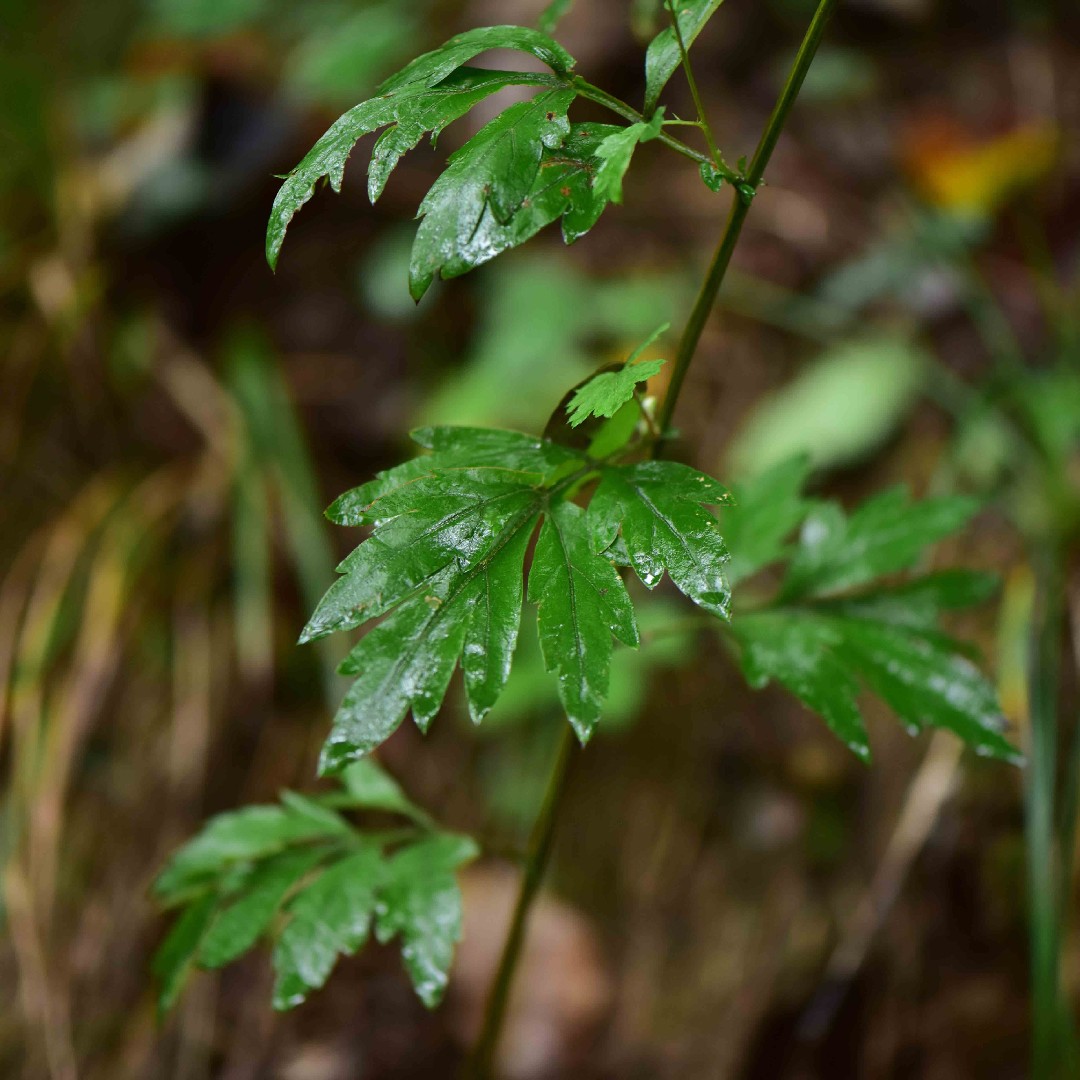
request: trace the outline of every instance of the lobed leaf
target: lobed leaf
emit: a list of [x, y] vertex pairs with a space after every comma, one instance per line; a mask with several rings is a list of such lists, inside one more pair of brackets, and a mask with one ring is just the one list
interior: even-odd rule
[[439, 85], [428, 85], [422, 81], [410, 82], [361, 103], [342, 115], [326, 132], [287, 177], [278, 192], [272, 208], [266, 236], [266, 256], [270, 267], [275, 267], [290, 221], [311, 198], [316, 184], [325, 177], [335, 192], [340, 192], [347, 161], [358, 139], [381, 128], [388, 128], [376, 143], [369, 168], [369, 198], [375, 202], [402, 154], [416, 146], [427, 132], [436, 137], [445, 127], [492, 93], [511, 85], [550, 85], [552, 77], [525, 73], [466, 69], [449, 74]]
[[635, 464], [604, 467], [601, 482], [590, 503], [588, 513], [594, 548], [604, 552], [620, 537], [626, 558], [646, 587], [655, 588], [666, 570], [676, 586], [698, 605], [724, 619], [729, 615], [731, 594], [723, 572], [728, 556], [715, 519], [701, 504], [724, 504], [731, 500], [726, 490], [712, 478], [677, 462], [649, 461]]
[[572, 503], [560, 502], [550, 506], [536, 546], [528, 586], [529, 601], [539, 605], [538, 616], [541, 645], [547, 670], [556, 673], [560, 700], [580, 740], [586, 743], [599, 719], [608, 687], [613, 635], [626, 645], [638, 645], [638, 633], [632, 604], [620, 577], [609, 559], [594, 552], [583, 511]]
[[824, 718], [837, 735], [865, 761], [870, 755], [863, 721], [855, 700], [858, 687], [855, 674], [914, 732], [926, 724], [950, 729], [980, 753], [1016, 762], [1019, 756], [1002, 734], [1005, 722], [992, 685], [949, 639], [936, 630], [936, 616], [942, 609], [974, 602], [986, 595], [984, 585], [975, 586], [975, 576], [936, 575], [895, 589], [877, 590], [842, 603], [804, 608], [782, 608], [742, 616], [732, 624], [732, 633], [740, 645], [743, 669], [751, 686], [760, 687], [773, 678]]
[[324, 985], [339, 955], [352, 955], [367, 941], [376, 901], [377, 891], [385, 877], [386, 867], [380, 850], [375, 846], [362, 848], [330, 867], [295, 897], [288, 906], [289, 920], [278, 938], [273, 955], [275, 978], [273, 997], [274, 1009], [289, 1009], [303, 1002], [310, 993]]
[[[646, 73], [646, 88], [644, 112], [648, 116], [653, 113], [664, 87], [681, 64], [682, 58], [679, 42], [673, 27], [669, 26], [660, 32], [648, 46], [645, 65]], [[673, 0], [673, 5], [677, 11], [678, 24], [683, 43], [688, 50], [723, 0]]]
[[402, 956], [418, 996], [430, 1009], [437, 1005], [445, 992], [454, 947], [461, 935], [461, 896], [454, 874], [458, 867], [476, 857], [478, 850], [471, 838], [443, 834], [429, 838], [396, 854], [387, 865], [387, 875], [376, 905], [376, 937], [383, 944], [400, 934], [402, 939]]

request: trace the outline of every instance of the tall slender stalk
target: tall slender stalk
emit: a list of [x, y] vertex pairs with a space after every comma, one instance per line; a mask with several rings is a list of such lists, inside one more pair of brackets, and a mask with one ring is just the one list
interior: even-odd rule
[[[671, 421], [686, 374], [728, 268], [756, 190], [763, 181], [764, 172], [818, 48], [826, 23], [840, 0], [820, 0], [779, 98], [762, 134], [744, 181], [736, 185], [736, 194], [726, 226], [680, 340], [670, 385], [659, 414], [659, 431], [668, 435]], [[466, 1072], [470, 1080], [488, 1080], [493, 1074], [494, 1063], [516, 967], [521, 954], [529, 912], [546, 871], [559, 814], [570, 777], [572, 764], [580, 752], [572, 729], [567, 725], [562, 735], [555, 763], [549, 778], [542, 807], [533, 828], [522, 883], [484, 1015], [481, 1032]], [[577, 79], [575, 86], [587, 86], [594, 101], [609, 96]], [[615, 98], [601, 103], [622, 106]], [[654, 453], [660, 451], [660, 440], [654, 444]]]

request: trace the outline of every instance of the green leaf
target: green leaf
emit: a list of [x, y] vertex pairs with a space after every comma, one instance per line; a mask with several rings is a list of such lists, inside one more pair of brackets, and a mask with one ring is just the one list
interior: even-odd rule
[[872, 498], [848, 517], [836, 504], [821, 504], [804, 522], [799, 545], [791, 561], [782, 591], [785, 600], [808, 595], [824, 595], [865, 583], [879, 576], [912, 568], [925, 548], [961, 528], [979, 508], [979, 500], [958, 496], [928, 499], [913, 504], [904, 488], [896, 488]]
[[562, 46], [540, 31], [521, 26], [504, 25], [471, 29], [452, 38], [440, 47], [415, 59], [399, 72], [385, 81], [379, 88], [379, 93], [383, 95], [407, 85], [416, 84], [431, 87], [443, 82], [453, 72], [481, 53], [495, 49], [506, 49], [524, 52], [534, 56], [559, 75], [566, 75], [575, 66], [575, 60]]
[[551, 0], [541, 13], [537, 21], [538, 28], [543, 32], [549, 34], [554, 32], [558, 24], [569, 12], [573, 4], [573, 0]]
[[719, 192], [727, 182], [727, 178], [723, 172], [710, 162], [702, 162], [699, 166], [699, 173], [702, 180], [709, 189], [714, 192]]
[[648, 588], [655, 588], [666, 570], [676, 586], [698, 605], [722, 618], [727, 618], [730, 606], [730, 591], [723, 572], [728, 556], [714, 517], [701, 504], [724, 504], [731, 500], [726, 490], [712, 478], [677, 462], [651, 461], [605, 468], [587, 513], [595, 550], [606, 551], [620, 536], [630, 565]]
[[[668, 26], [657, 35], [649, 45], [646, 55], [646, 89], [644, 111], [646, 115], [652, 115], [664, 87], [682, 62], [679, 41], [672, 26]], [[708, 21], [719, 7], [722, 0], [673, 0], [678, 16], [678, 24], [683, 43], [688, 50]]]
[[[440, 275], [445, 278], [459, 276], [504, 252], [525, 242], [546, 226], [561, 218], [563, 239], [568, 244], [573, 243], [593, 227], [608, 203], [593, 190], [593, 179], [598, 163], [594, 156], [597, 145], [608, 133], [616, 129], [609, 125], [591, 124], [573, 124], [563, 145], [556, 149], [544, 148], [540, 165], [532, 187], [508, 221], [501, 222], [488, 206], [471, 232], [464, 232], [454, 237], [453, 257], [439, 267]], [[425, 281], [422, 275], [417, 282], [417, 288]], [[453, 207], [447, 207], [447, 216], [452, 215]]]
[[[926, 609], [888, 623], [873, 617], [874, 597], [869, 597], [857, 618], [854, 606], [841, 613], [807, 609], [784, 609], [747, 615], [735, 620], [731, 630], [741, 646], [744, 670], [751, 685], [759, 686], [774, 678], [823, 718], [852, 750], [865, 760], [870, 756], [865, 731], [855, 700], [857, 674], [913, 732], [928, 724], [952, 730], [977, 752], [1015, 762], [1019, 756], [1002, 734], [1005, 722], [993, 688], [977, 668], [944, 637], [923, 627]], [[903, 596], [895, 591], [886, 602], [895, 615]]]
[[220, 874], [236, 863], [260, 859], [278, 853], [289, 845], [333, 834], [325, 823], [282, 807], [269, 805], [249, 807], [212, 818], [196, 837], [178, 850], [154, 883], [155, 894], [166, 904], [176, 903], [192, 892], [207, 887]]
[[384, 944], [400, 933], [402, 940], [402, 956], [417, 994], [428, 1008], [436, 1007], [444, 994], [454, 949], [461, 933], [461, 897], [454, 872], [462, 864], [476, 857], [479, 849], [470, 838], [439, 834], [407, 848], [390, 859], [387, 869], [387, 878], [376, 905], [376, 936]]
[[638, 636], [633, 607], [621, 578], [609, 560], [593, 551], [583, 511], [572, 503], [560, 502], [551, 506], [536, 545], [528, 586], [530, 602], [539, 605], [538, 617], [542, 649], [547, 669], [557, 674], [560, 699], [580, 740], [586, 743], [598, 721], [608, 686], [613, 634], [625, 644], [637, 646]]
[[809, 459], [797, 457], [781, 463], [755, 477], [732, 486], [732, 505], [724, 507], [721, 516], [722, 531], [731, 557], [727, 570], [728, 579], [733, 586], [784, 556], [788, 549], [789, 539], [814, 505], [801, 494], [809, 472]]
[[579, 387], [570, 399], [566, 407], [570, 425], [576, 427], [590, 416], [611, 418], [618, 412], [620, 407], [634, 398], [637, 384], [646, 381], [658, 373], [666, 361], [661, 359], [645, 361], [639, 360], [640, 355], [667, 330], [670, 324], [664, 324], [653, 332], [650, 336], [628, 359], [617, 371], [605, 371], [592, 377]]
[[223, 967], [253, 947], [265, 931], [288, 894], [317, 864], [324, 856], [324, 852], [311, 849], [294, 849], [273, 857], [260, 864], [243, 883], [243, 895], [219, 909], [201, 941], [198, 956], [200, 966], [211, 969]]
[[179, 918], [156, 953], [151, 967], [159, 985], [158, 1008], [160, 1013], [168, 1012], [177, 1000], [190, 974], [198, 949], [216, 908], [216, 895], [207, 894], [193, 902]]
[[289, 920], [279, 937], [273, 953], [273, 964], [276, 975], [273, 1000], [275, 1010], [289, 1009], [303, 1002], [311, 991], [324, 985], [339, 955], [353, 955], [367, 940], [378, 889], [384, 878], [386, 869], [380, 850], [370, 846], [350, 855], [326, 870], [288, 904]]
[[476, 246], [475, 235], [484, 231], [485, 216], [497, 225], [507, 226], [534, 186], [544, 149], [554, 150], [560, 147], [571, 130], [566, 114], [577, 93], [572, 90], [551, 90], [507, 108], [450, 157], [448, 166], [429, 191], [419, 207], [418, 216], [422, 219], [414, 242], [410, 268], [410, 292], [417, 301], [424, 295], [437, 273], [447, 279], [464, 273], [493, 256]]
[[733, 622], [732, 631], [742, 648], [741, 661], [748, 683], [753, 689], [761, 689], [771, 678], [782, 684], [809, 708], [819, 714], [846, 746], [867, 763], [871, 759], [868, 738], [856, 700], [858, 683], [836, 652], [843, 640], [839, 630], [827, 621], [806, 613], [792, 613], [784, 610], [743, 615]]
[[266, 235], [266, 258], [271, 267], [275, 267], [290, 222], [300, 208], [313, 196], [315, 185], [326, 176], [334, 192], [340, 192], [345, 166], [356, 142], [366, 134], [387, 127], [375, 146], [369, 170], [369, 197], [374, 203], [401, 156], [420, 142], [426, 132], [436, 137], [443, 129], [489, 95], [510, 85], [549, 85], [552, 77], [525, 73], [465, 69], [451, 74], [436, 87], [421, 82], [406, 82], [396, 89], [361, 103], [341, 116], [327, 131], [286, 178], [275, 199]]
[[595, 154], [600, 163], [594, 179], [593, 186], [595, 197], [621, 205], [623, 196], [622, 181], [631, 161], [634, 151], [639, 143], [653, 140], [661, 133], [664, 109], [660, 108], [655, 112], [650, 120], [633, 124], [604, 138], [597, 147]]

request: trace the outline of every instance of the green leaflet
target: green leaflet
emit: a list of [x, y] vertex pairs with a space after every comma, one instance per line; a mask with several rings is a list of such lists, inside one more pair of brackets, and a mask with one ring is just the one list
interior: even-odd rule
[[476, 857], [478, 850], [474, 842], [465, 837], [438, 835], [412, 846], [395, 855], [389, 862], [386, 880], [376, 905], [376, 935], [381, 944], [400, 934], [402, 939], [402, 956], [418, 996], [430, 1008], [438, 1004], [444, 994], [454, 947], [461, 934], [461, 897], [453, 872], [462, 864]]
[[279, 936], [273, 952], [273, 965], [276, 975], [273, 996], [274, 1009], [286, 1010], [302, 1003], [311, 991], [324, 985], [339, 955], [352, 955], [367, 941], [378, 890], [386, 875], [386, 867], [378, 847], [368, 847], [346, 857], [325, 871], [293, 899], [288, 907], [289, 920]]
[[587, 510], [594, 549], [606, 551], [620, 536], [627, 560], [646, 587], [654, 588], [666, 570], [676, 586], [693, 601], [721, 618], [727, 618], [730, 606], [730, 591], [723, 572], [728, 555], [714, 518], [701, 504], [726, 504], [731, 498], [720, 484], [696, 470], [672, 461], [651, 461], [603, 468], [601, 482]]
[[163, 903], [171, 905], [183, 900], [192, 893], [203, 890], [209, 882], [235, 864], [276, 854], [292, 844], [329, 835], [332, 831], [327, 824], [284, 807], [268, 805], [249, 807], [212, 818], [200, 834], [177, 851], [154, 883], [154, 892]]
[[503, 25], [473, 29], [453, 37], [442, 46], [415, 59], [399, 72], [388, 79], [380, 86], [378, 92], [384, 95], [405, 85], [418, 84], [430, 87], [440, 83], [457, 69], [482, 53], [494, 49], [508, 49], [531, 54], [560, 75], [566, 75], [575, 65], [573, 57], [555, 41], [540, 31], [521, 26]]
[[534, 186], [544, 148], [557, 150], [571, 130], [566, 114], [577, 93], [567, 89], [546, 91], [529, 101], [520, 102], [507, 108], [450, 157], [447, 169], [432, 186], [419, 207], [418, 216], [422, 219], [414, 242], [410, 268], [410, 292], [417, 301], [424, 295], [436, 274], [452, 278], [492, 256], [477, 251], [474, 238], [486, 213], [502, 226], [508, 223]]
[[583, 511], [572, 503], [558, 502], [550, 508], [536, 546], [528, 587], [530, 602], [539, 605], [538, 615], [541, 644], [547, 669], [557, 674], [560, 700], [581, 742], [587, 741], [599, 719], [607, 691], [612, 649], [611, 635], [628, 645], [638, 645], [638, 634], [633, 607], [620, 576], [607, 558], [594, 552]]
[[[732, 623], [732, 632], [741, 647], [743, 668], [751, 685], [758, 688], [772, 677], [824, 718], [842, 740], [864, 760], [870, 759], [866, 732], [855, 699], [858, 688], [854, 673], [888, 705], [913, 732], [927, 724], [952, 730], [977, 752], [1015, 762], [1020, 758], [1002, 734], [1004, 722], [993, 687], [970, 661], [960, 655], [942, 635], [902, 622], [888, 623], [844, 613], [805, 609], [782, 609], [742, 616]], [[867, 600], [896, 609], [903, 601], [885, 590]]]
[[244, 882], [241, 896], [218, 910], [200, 943], [198, 957], [200, 966], [211, 969], [223, 967], [253, 947], [265, 931], [287, 895], [317, 864], [324, 854], [318, 849], [294, 848], [266, 860]]
[[[317, 820], [334, 823], [331, 833], [317, 838], [275, 828], [271, 845], [266, 812], [278, 807], [253, 807], [213, 819], [184, 851], [221, 851], [215, 863], [204, 857], [200, 892], [165, 896], [165, 900], [186, 905], [155, 956], [153, 967], [159, 983], [159, 1008], [171, 1008], [193, 968], [220, 968], [250, 950], [263, 935], [274, 938], [275, 1008], [293, 1008], [324, 983], [339, 955], [351, 955], [364, 944], [377, 911], [383, 942], [400, 931], [403, 939], [403, 959], [420, 995], [429, 1007], [439, 1002], [460, 926], [460, 897], [454, 871], [477, 854], [477, 846], [468, 838], [436, 831], [420, 811], [412, 815], [420, 827], [364, 836], [318, 800], [290, 793], [282, 801]], [[410, 805], [395, 784], [368, 761], [349, 778], [362, 794], [346, 793], [339, 803], [395, 809]]]
[[436, 137], [443, 129], [489, 95], [509, 85], [551, 85], [551, 77], [526, 73], [466, 69], [452, 73], [436, 87], [419, 82], [406, 83], [393, 91], [361, 103], [339, 117], [286, 179], [275, 198], [266, 235], [266, 258], [271, 267], [275, 267], [289, 223], [300, 208], [312, 197], [315, 185], [325, 176], [335, 192], [340, 192], [346, 163], [358, 139], [371, 132], [387, 126], [374, 149], [369, 169], [369, 196], [373, 202], [379, 197], [390, 174], [402, 155], [420, 142], [426, 132]]
[[593, 185], [595, 197], [621, 205], [623, 195], [622, 180], [630, 164], [634, 151], [639, 143], [655, 139], [662, 130], [664, 109], [659, 108], [650, 120], [633, 124], [604, 138], [597, 147], [595, 154], [600, 163], [595, 176]]
[[[615, 416], [621, 407], [635, 397], [637, 383], [646, 381], [658, 373], [666, 361], [662, 360], [639, 361], [639, 357], [650, 346], [670, 327], [665, 323], [654, 331], [645, 342], [637, 348], [622, 367], [613, 371], [604, 371], [590, 378], [576, 389], [566, 405], [569, 422], [572, 427], [577, 427], [590, 416], [610, 418]], [[591, 449], [592, 456], [603, 456]]]
[[799, 545], [791, 561], [782, 590], [782, 598], [786, 600], [807, 595], [823, 595], [862, 584], [879, 576], [911, 568], [925, 547], [958, 530], [978, 510], [979, 500], [958, 496], [927, 499], [913, 504], [904, 488], [895, 488], [870, 499], [848, 517], [836, 504], [819, 504], [804, 522]]
[[[668, 26], [657, 35], [649, 45], [646, 55], [646, 92], [643, 112], [647, 115], [652, 115], [664, 87], [682, 62], [678, 39], [672, 26]], [[688, 50], [708, 21], [720, 6], [722, 0], [674, 0], [674, 6], [678, 14], [678, 23], [683, 43]]]

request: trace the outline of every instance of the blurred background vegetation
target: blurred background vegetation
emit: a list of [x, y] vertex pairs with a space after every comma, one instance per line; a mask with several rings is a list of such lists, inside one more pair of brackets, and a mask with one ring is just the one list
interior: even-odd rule
[[[649, 144], [629, 178], [625, 203], [569, 253], [554, 234], [412, 304], [406, 286], [410, 217], [466, 123], [405, 161], [375, 210], [356, 171], [339, 198], [320, 193], [295, 227], [276, 277], [263, 263], [262, 234], [277, 182], [331, 120], [412, 55], [471, 25], [536, 21], [540, 0], [6, 0], [0, 25], [0, 1075], [29, 1079], [446, 1077], [477, 1019], [515, 882], [505, 863], [484, 861], [466, 878], [467, 931], [446, 1009], [426, 1015], [389, 950], [344, 964], [326, 989], [294, 1015], [271, 1014], [265, 957], [200, 980], [164, 1025], [155, 1021], [147, 958], [163, 932], [146, 887], [168, 852], [211, 813], [314, 784], [314, 763], [337, 693], [334, 649], [295, 648], [295, 636], [353, 538], [323, 522], [322, 506], [405, 453], [408, 427], [433, 420], [541, 429], [567, 387], [668, 319], [679, 325], [726, 208], [684, 163]], [[876, 764], [865, 769], [781, 691], [750, 695], [715, 637], [702, 637], [670, 596], [653, 598], [642, 655], [619, 656], [611, 712], [574, 787], [548, 896], [539, 909], [505, 1048], [508, 1077], [985, 1078], [1027, 1076], [1030, 1037], [1026, 886], [1038, 905], [1039, 858], [1056, 842], [1038, 809], [1060, 813], [1066, 843], [1063, 903], [1044, 895], [1067, 995], [1080, 988], [1080, 943], [1067, 928], [1078, 758], [1060, 731], [1075, 723], [1080, 374], [1080, 12], [1071, 0], [852, 0], [842, 5], [760, 195], [679, 416], [686, 456], [729, 481], [806, 450], [822, 490], [851, 501], [899, 479], [921, 492], [967, 488], [988, 497], [978, 528], [940, 558], [999, 571], [1002, 595], [964, 626], [995, 670], [1007, 710], [1041, 763], [1026, 786], [1020, 771], [962, 756], [947, 736], [909, 741], [891, 725], [875, 726]], [[404, 726], [381, 760], [446, 825], [477, 835], [494, 851], [515, 846], [535, 811], [560, 717], [533, 640], [524, 640], [516, 679], [482, 731], [454, 703], [426, 741]], [[698, 79], [728, 159], [750, 151], [813, 4], [805, 0], [728, 0], [695, 48]], [[641, 48], [657, 14], [648, 0], [579, 0], [561, 30], [587, 77], [634, 101], [641, 95]], [[1029, 638], [1043, 629], [1045, 646], [1030, 695]], [[669, 111], [692, 111], [674, 87]]]

